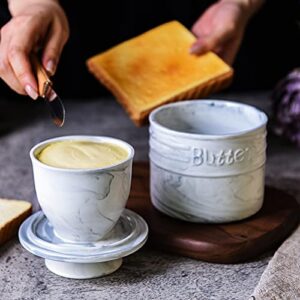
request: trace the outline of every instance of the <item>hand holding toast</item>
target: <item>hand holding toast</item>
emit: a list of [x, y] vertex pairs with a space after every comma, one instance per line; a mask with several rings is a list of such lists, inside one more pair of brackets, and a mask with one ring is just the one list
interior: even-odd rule
[[221, 0], [208, 8], [193, 25], [192, 31], [197, 36], [197, 41], [191, 46], [191, 52], [195, 54], [202, 54], [211, 51], [215, 52], [229, 64], [232, 64], [238, 51], [244, 35], [245, 28], [250, 18], [260, 6], [263, 2], [263, 0], [256, 0], [252, 1], [242, 0]]

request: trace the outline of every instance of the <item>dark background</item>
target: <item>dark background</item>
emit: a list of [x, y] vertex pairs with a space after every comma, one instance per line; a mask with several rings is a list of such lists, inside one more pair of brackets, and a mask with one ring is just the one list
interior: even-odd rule
[[[161, 0], [145, 1], [132, 0], [106, 1], [90, 1], [75, 0], [71, 1], [60, 1], [69, 18], [71, 33], [70, 39], [65, 48], [54, 80], [57, 91], [64, 97], [78, 98], [83, 97], [97, 97], [108, 93], [87, 70], [85, 60], [91, 56], [103, 51], [116, 44], [163, 23], [175, 19], [190, 28], [203, 11], [215, 1], [188, 0], [182, 1]], [[300, 20], [299, 16], [300, 4], [295, 0], [284, 1], [269, 0], [249, 23], [241, 49], [234, 64], [235, 76], [233, 83], [229, 89], [231, 91], [237, 91], [257, 89], [272, 89], [278, 80], [284, 76], [287, 72], [296, 67], [300, 67]], [[9, 18], [5, 1], [0, 1], [0, 16], [3, 25]], [[1, 81], [0, 88], [0, 95], [15, 96]]]

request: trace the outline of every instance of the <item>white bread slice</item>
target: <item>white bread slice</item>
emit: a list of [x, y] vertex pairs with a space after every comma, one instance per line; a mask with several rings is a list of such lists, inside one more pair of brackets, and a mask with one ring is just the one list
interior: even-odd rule
[[0, 246], [14, 236], [17, 232], [19, 227], [24, 220], [31, 214], [32, 207], [31, 203], [26, 201], [20, 200], [0, 199]]

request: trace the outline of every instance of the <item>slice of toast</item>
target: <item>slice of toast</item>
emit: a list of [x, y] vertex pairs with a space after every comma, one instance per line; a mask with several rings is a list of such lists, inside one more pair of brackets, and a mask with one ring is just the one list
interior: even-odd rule
[[204, 97], [229, 85], [234, 71], [215, 54], [211, 52], [198, 56], [189, 53], [189, 49], [196, 39], [193, 34], [177, 21], [173, 21], [164, 24], [114, 47], [87, 60], [87, 65], [91, 73], [113, 93], [129, 114], [133, 121], [138, 125], [142, 125], [151, 111], [155, 108], [169, 102]]
[[20, 200], [0, 199], [0, 246], [14, 236], [17, 232], [19, 227], [23, 221], [31, 214], [32, 206], [29, 202]]

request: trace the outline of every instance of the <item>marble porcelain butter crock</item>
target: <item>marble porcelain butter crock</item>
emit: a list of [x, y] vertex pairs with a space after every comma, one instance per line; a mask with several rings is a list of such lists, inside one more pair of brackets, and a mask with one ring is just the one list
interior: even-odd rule
[[192, 222], [204, 222], [219, 223], [240, 220], [255, 214], [262, 206], [264, 194], [264, 175], [266, 155], [266, 130], [267, 116], [262, 112], [251, 106], [233, 102], [217, 100], [192, 100], [165, 105], [153, 111], [150, 115], [150, 149], [151, 171], [151, 201], [158, 210], [172, 217]]
[[[131, 182], [132, 161], [134, 154], [133, 148], [128, 144], [120, 140], [106, 137], [86, 136], [66, 136], [45, 141], [35, 146], [30, 152], [33, 168], [35, 187], [39, 203], [48, 220], [54, 228], [55, 233], [64, 240], [76, 243], [81, 242], [92, 242], [97, 241], [104, 237], [114, 226], [120, 217], [126, 204], [129, 194]], [[67, 141], [69, 140], [76, 140], [115, 144], [128, 152], [127, 157], [113, 165], [101, 168], [85, 169], [72, 169], [53, 167], [45, 164], [37, 159], [37, 155], [49, 144], [61, 141]]]

